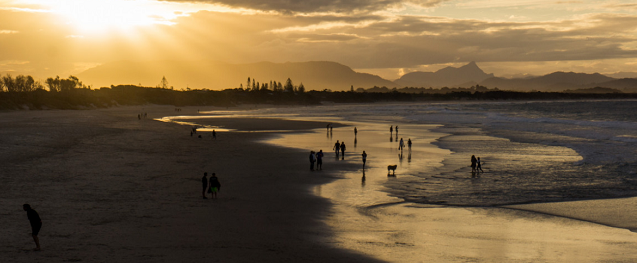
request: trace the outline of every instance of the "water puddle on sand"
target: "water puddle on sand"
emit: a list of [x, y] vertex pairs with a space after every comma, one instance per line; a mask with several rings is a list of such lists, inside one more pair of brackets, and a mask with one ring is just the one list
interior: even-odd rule
[[[582, 262], [637, 259], [637, 235], [627, 230], [559, 217], [501, 208], [453, 207], [405, 202], [405, 197], [391, 196], [393, 186], [408, 187], [432, 187], [426, 175], [439, 171], [446, 159], [454, 159], [453, 152], [439, 148], [431, 143], [447, 134], [432, 132], [436, 125], [399, 124], [398, 138], [394, 132], [390, 139], [389, 126], [396, 123], [369, 123], [341, 122], [352, 126], [333, 129], [332, 134], [325, 129], [317, 129], [312, 133], [287, 133], [266, 142], [274, 145], [304, 149], [325, 152], [323, 170], [332, 171], [334, 163], [346, 161], [361, 165], [359, 170], [351, 172], [342, 172], [339, 179], [327, 184], [315, 187], [314, 194], [332, 200], [334, 212], [325, 222], [332, 227], [335, 234], [332, 244], [337, 247], [352, 250], [390, 262], [502, 262], [513, 261], [536, 262]], [[337, 158], [332, 148], [337, 140], [347, 145], [346, 155]], [[413, 141], [412, 147], [400, 151], [397, 144], [400, 139]], [[387, 165], [398, 165], [394, 176], [388, 176]], [[363, 170], [361, 154], [364, 150], [368, 154], [367, 165]], [[467, 180], [472, 180], [470, 174], [466, 173]], [[359, 131], [354, 137], [354, 127]], [[414, 195], [415, 200], [423, 197]]]

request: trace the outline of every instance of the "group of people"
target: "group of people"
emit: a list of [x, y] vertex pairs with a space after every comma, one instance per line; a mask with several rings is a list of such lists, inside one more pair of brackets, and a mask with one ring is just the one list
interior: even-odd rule
[[217, 198], [217, 194], [220, 190], [220, 183], [215, 173], [212, 173], [211, 177], [208, 180], [207, 176], [207, 172], [204, 172], [204, 176], [202, 178], [202, 186], [203, 188], [202, 193], [203, 199], [207, 199], [207, 198], [206, 194], [210, 192], [212, 200]]
[[[402, 151], [404, 149], [405, 145], [403, 138], [400, 139], [400, 140], [398, 149]], [[410, 149], [412, 145], [412, 142], [410, 138], [409, 137], [407, 144]]]
[[335, 149], [336, 156], [338, 159], [339, 155], [339, 150], [341, 155], [342, 156], [342, 160], [344, 160], [345, 153], [346, 147], [344, 142], [339, 142], [339, 140], [338, 139], [333, 148], [334, 151]]
[[471, 163], [472, 173], [481, 172], [483, 173], [484, 172], [482, 168], [481, 163], [480, 157], [477, 157], [476, 159], [475, 155], [472, 155], [471, 158]]
[[[324, 155], [325, 154], [321, 151], [323, 150], [319, 150], [318, 154], [313, 151], [310, 152], [309, 158], [311, 166], [310, 165], [310, 170], [314, 171], [315, 169], [318, 170], [322, 170], [322, 162]], [[316, 164], [316, 169], [315, 166], [315, 162]]]

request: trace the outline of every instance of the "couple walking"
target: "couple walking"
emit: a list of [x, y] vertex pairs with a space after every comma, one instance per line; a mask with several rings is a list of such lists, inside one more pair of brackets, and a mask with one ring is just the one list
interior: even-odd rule
[[471, 157], [471, 161], [472, 173], [478, 172], [478, 169], [480, 172], [484, 172], [481, 167], [481, 162], [480, 157], [477, 157], [476, 159], [475, 155], [472, 155]]
[[344, 158], [346, 147], [344, 142], [339, 142], [338, 139], [333, 148], [333, 150], [335, 150], [336, 155], [337, 159], [339, 155], [339, 151], [341, 152], [342, 156], [342, 160], [344, 160]]
[[318, 153], [316, 153], [313, 151], [310, 152], [309, 158], [311, 166], [310, 165], [310, 170], [314, 171], [315, 169], [315, 165], [314, 165], [316, 162], [316, 170], [322, 170], [322, 160], [324, 155], [321, 149]]

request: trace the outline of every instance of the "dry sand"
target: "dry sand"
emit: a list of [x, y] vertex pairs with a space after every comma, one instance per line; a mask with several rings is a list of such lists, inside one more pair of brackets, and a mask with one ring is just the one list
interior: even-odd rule
[[[202, 139], [189, 136], [189, 127], [159, 122], [150, 119], [176, 114], [173, 107], [149, 106], [79, 111], [24, 111], [0, 113], [0, 198], [2, 234], [0, 240], [0, 262], [372, 262], [376, 260], [331, 245], [331, 231], [322, 220], [331, 213], [329, 201], [311, 194], [310, 187], [335, 179], [331, 173], [313, 173], [308, 170], [307, 152], [286, 148], [282, 148], [254, 142], [272, 134], [268, 133], [219, 132], [216, 140], [204, 135]], [[325, 127], [324, 123], [281, 121], [249, 122], [225, 119], [226, 127], [261, 130], [273, 128], [294, 130]], [[21, 205], [28, 202], [41, 216], [43, 223], [40, 239], [42, 251], [34, 252], [28, 221]], [[204, 172], [217, 174], [222, 185], [218, 200], [202, 199], [200, 181]], [[141, 112], [149, 112], [148, 120], [138, 120], [136, 115]], [[197, 109], [185, 108], [179, 114], [196, 114]]]

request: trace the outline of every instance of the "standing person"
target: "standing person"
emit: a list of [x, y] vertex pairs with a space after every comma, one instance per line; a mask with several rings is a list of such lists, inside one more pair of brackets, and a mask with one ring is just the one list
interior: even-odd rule
[[398, 149], [402, 151], [404, 147], [404, 143], [403, 138], [401, 138], [399, 143], [399, 147]]
[[216, 132], [213, 128], [212, 135], [213, 139], [217, 140], [216, 139]]
[[355, 138], [357, 135], [357, 128], [356, 127], [354, 128]]
[[476, 170], [477, 159], [476, 158], [473, 154], [471, 157], [471, 164], [472, 172], [475, 172]]
[[363, 168], [365, 168], [366, 161], [367, 157], [367, 155], [365, 151], [364, 150], [362, 154]]
[[341, 146], [341, 145], [338, 140], [337, 141], [334, 146], [333, 151], [334, 149], [337, 157], [338, 157]]
[[217, 192], [220, 191], [220, 183], [215, 173], [212, 173], [212, 174], [209, 180], [210, 180], [209, 187], [210, 187], [210, 191], [212, 194], [212, 199], [216, 199], [217, 197]]
[[204, 172], [204, 175], [201, 180], [202, 182], [202, 186], [203, 188], [202, 193], [203, 199], [207, 199], [206, 195], [206, 191], [208, 187], [208, 183], [207, 172]]
[[316, 160], [315, 157], [315, 152], [313, 151], [311, 151], [309, 157], [310, 165], [311, 163], [310, 170], [313, 171], [314, 171], [314, 164]]
[[395, 130], [398, 135], [398, 126], [397, 127], [396, 125]]
[[477, 157], [477, 166], [476, 171], [478, 171], [478, 170], [483, 173], [483, 171], [481, 167], [481, 162], [480, 157]]
[[35, 251], [38, 251], [42, 249], [40, 247], [38, 235], [42, 225], [42, 223], [41, 219], [36, 211], [31, 208], [29, 204], [24, 204], [23, 206], [23, 210], [27, 212], [27, 216], [31, 226], [32, 230], [32, 236], [34, 241], [36, 245]]
[[344, 160], [346, 147], [344, 142], [342, 142], [340, 146], [342, 156], [342, 160]]
[[322, 151], [322, 148], [316, 155], [317, 164], [316, 167], [317, 170], [322, 170], [322, 159], [324, 155]]
[[390, 126], [390, 135], [393, 134], [393, 126], [394, 125]]
[[409, 148], [411, 149], [412, 145], [412, 142], [410, 138], [408, 139], [408, 143], [407, 143]]

